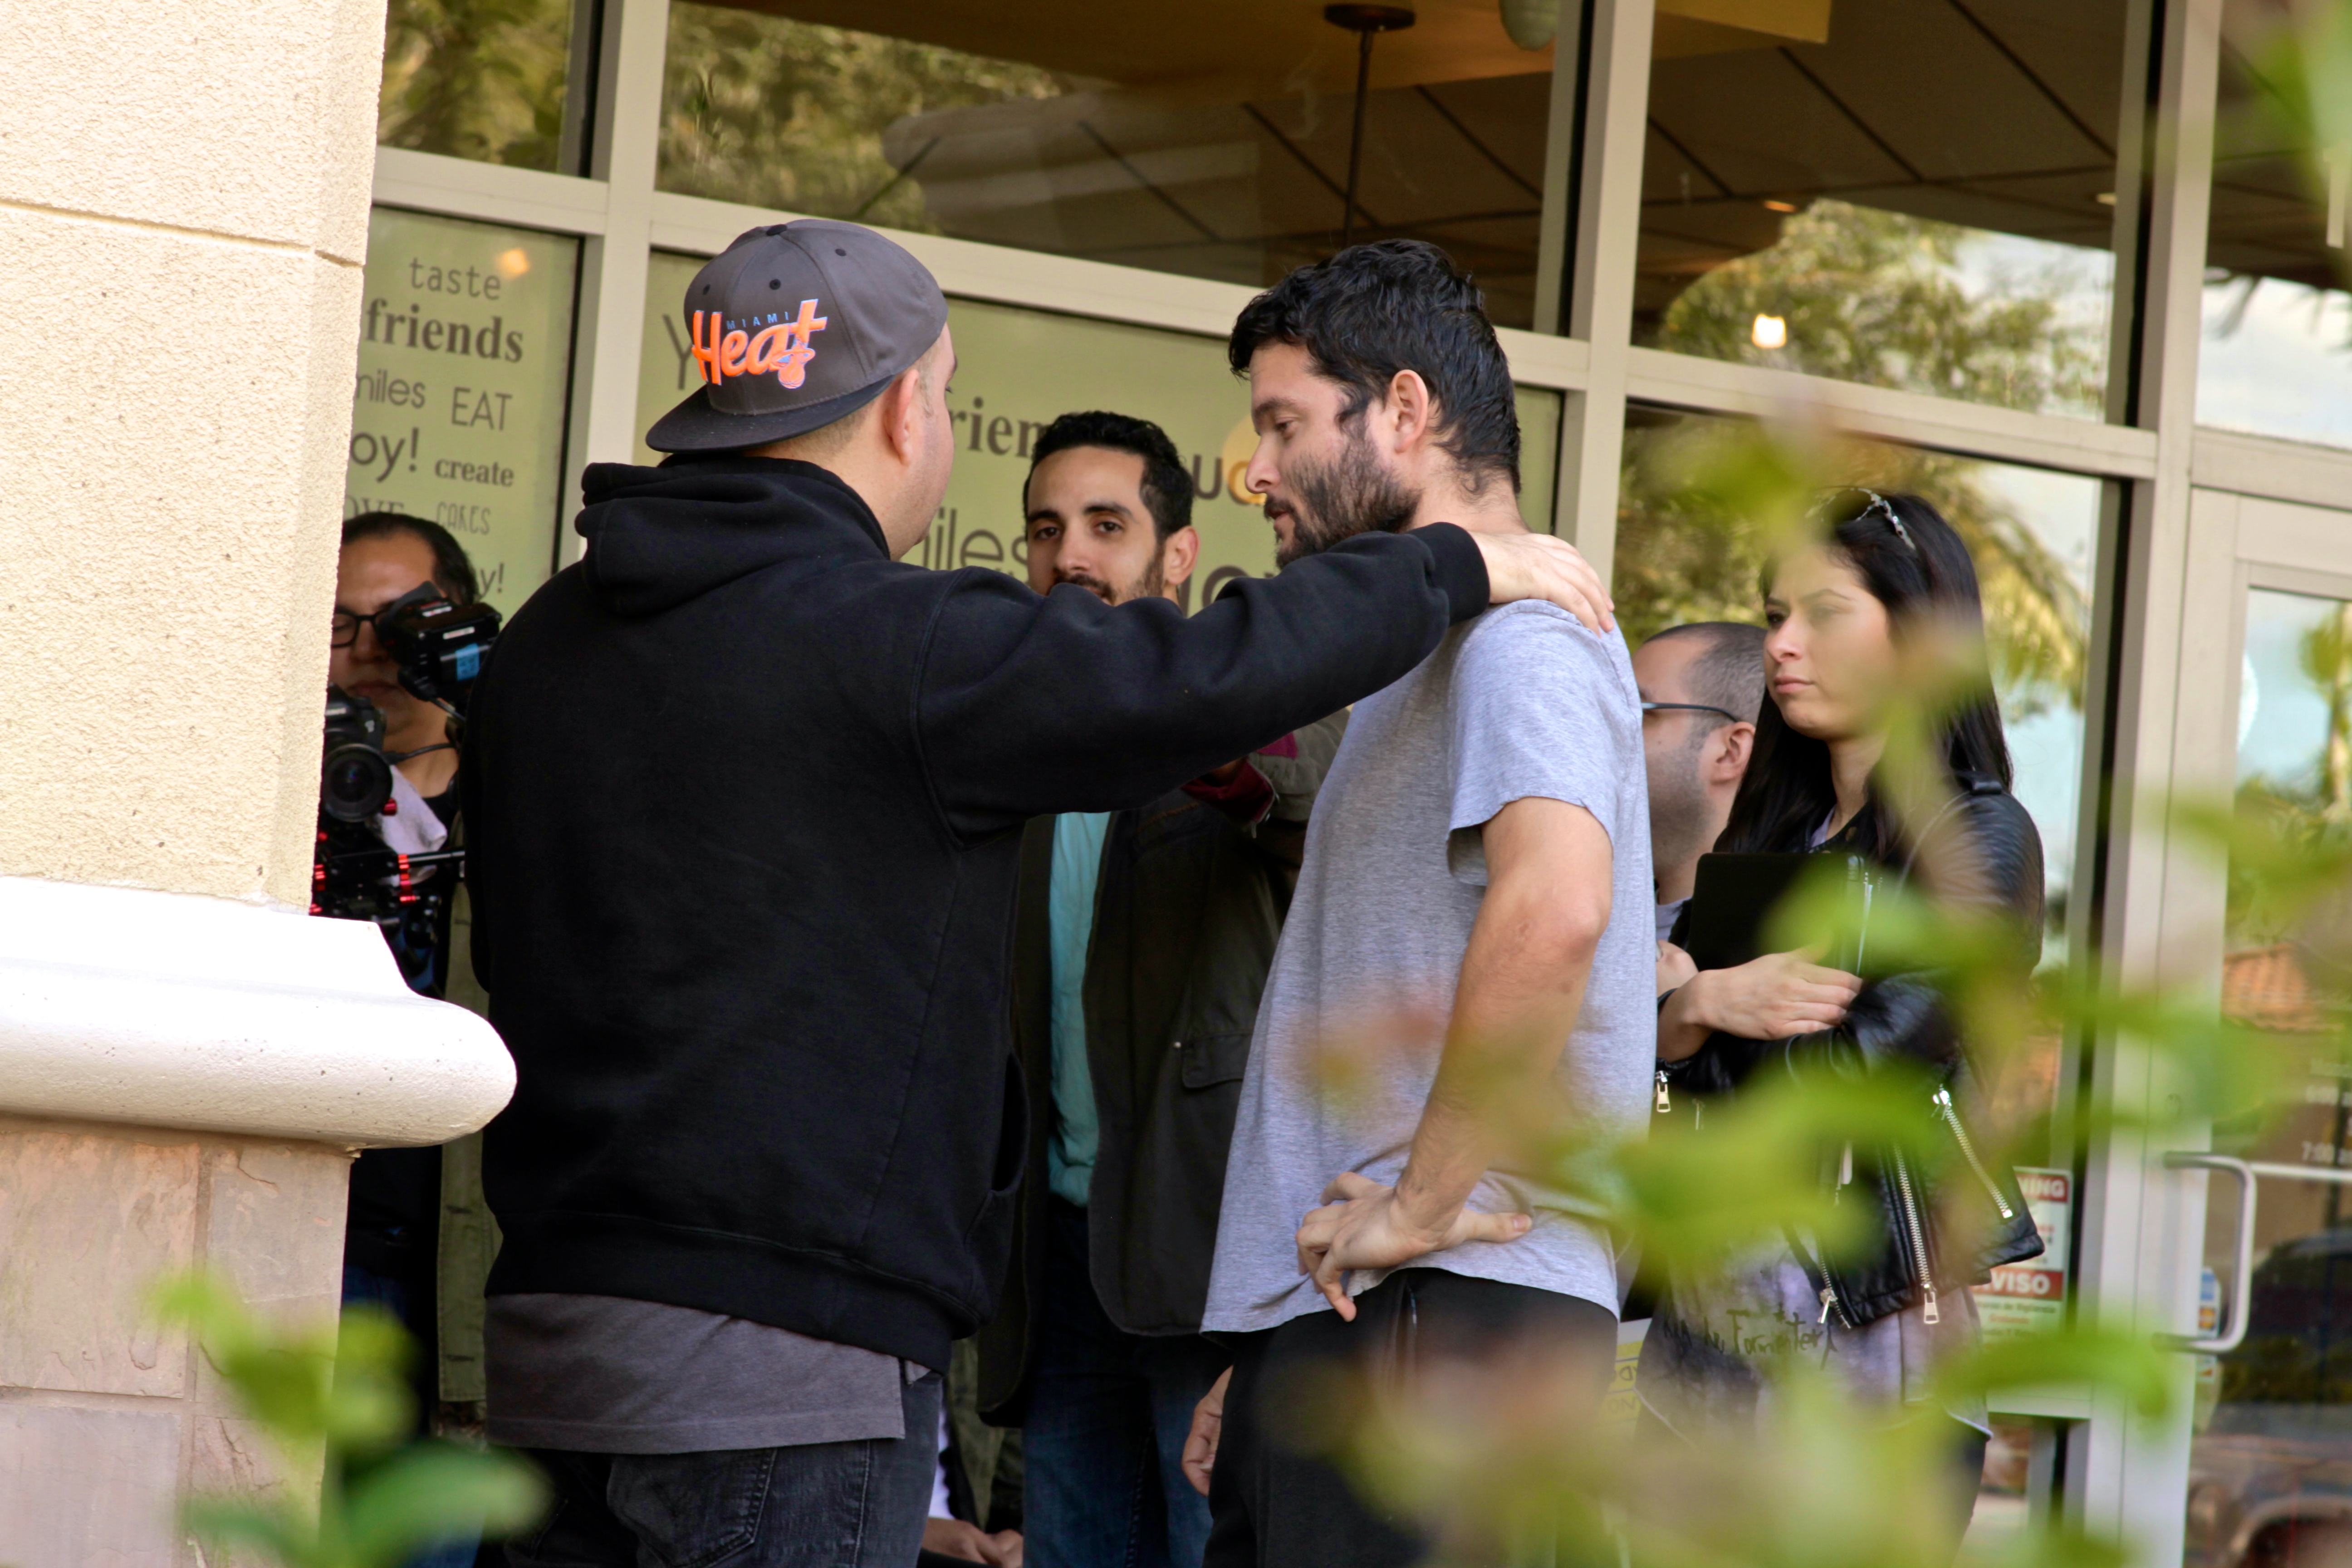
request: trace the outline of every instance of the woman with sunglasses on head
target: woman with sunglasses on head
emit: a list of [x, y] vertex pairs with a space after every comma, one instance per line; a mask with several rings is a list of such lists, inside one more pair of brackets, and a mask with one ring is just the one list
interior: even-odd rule
[[[1751, 1080], [1899, 1070], [1919, 1075], [1922, 1115], [1948, 1131], [1950, 1162], [1922, 1171], [1897, 1154], [1848, 1148], [1823, 1174], [1840, 1202], [1867, 1205], [1870, 1237], [1857, 1254], [1825, 1257], [1799, 1228], [1706, 1270], [1681, 1270], [1667, 1282], [1641, 1358], [1638, 1380], [1645, 1417], [1684, 1436], [1738, 1434], [1769, 1401], [1772, 1365], [1793, 1358], [1823, 1368], [1878, 1423], [1940, 1422], [1949, 1436], [1954, 1499], [1941, 1522], [1956, 1552], [1975, 1499], [1989, 1430], [1982, 1403], [1937, 1407], [1928, 1383], [1934, 1367], [1979, 1337], [1970, 1287], [1996, 1266], [2038, 1254], [2041, 1243], [2012, 1176], [1980, 1167], [1961, 1121], [1971, 1100], [1966, 1049], [1932, 973], [1862, 979], [1800, 952], [1776, 952], [1731, 968], [1695, 972], [1659, 1003], [1660, 1106], [1736, 1094]], [[1983, 619], [1975, 571], [1963, 542], [1927, 501], [1844, 489], [1817, 509], [1818, 538], [1765, 570], [1767, 692], [1748, 766], [1717, 850], [1847, 855], [1873, 882], [1901, 882], [1954, 915], [1991, 910], [2012, 926], [2020, 982], [2038, 959], [2042, 919], [2043, 860], [2035, 825], [2010, 791], [2011, 766], [1994, 696], [1978, 661], [1927, 730], [1945, 774], [1928, 800], [1898, 810], [1880, 768], [1891, 734], [1940, 651], [1980, 648]]]

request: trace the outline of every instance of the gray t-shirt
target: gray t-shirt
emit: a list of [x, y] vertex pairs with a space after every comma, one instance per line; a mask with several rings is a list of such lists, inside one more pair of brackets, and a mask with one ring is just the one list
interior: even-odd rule
[[1674, 925], [1690, 900], [1686, 898], [1658, 903], [1654, 906], [1655, 940], [1662, 942], [1669, 941]]
[[769, 1325], [672, 1305], [595, 1295], [532, 1293], [492, 1295], [485, 1320], [489, 1438], [503, 1446], [602, 1453], [659, 1454], [904, 1437], [903, 1384], [922, 1375], [925, 1369], [872, 1351], [818, 1340]]
[[[1514, 800], [1544, 796], [1584, 806], [1612, 843], [1612, 912], [1556, 1080], [1584, 1130], [1601, 1138], [1643, 1135], [1654, 1059], [1655, 948], [1639, 696], [1622, 637], [1595, 635], [1550, 604], [1522, 602], [1461, 624], [1413, 673], [1357, 705], [1312, 819], [1304, 867], [1261, 1005], [1228, 1165], [1204, 1328], [1235, 1332], [1266, 1329], [1328, 1305], [1297, 1268], [1294, 1232], [1336, 1173], [1352, 1170], [1393, 1184], [1432, 1086], [1462, 962], [1487, 880], [1480, 828]], [[1473, 1243], [1423, 1259], [1424, 1265], [1618, 1306], [1611, 1238], [1562, 1197], [1520, 1176], [1495, 1173], [1471, 1196], [1471, 1207], [1534, 1215], [1529, 1235], [1511, 1243]], [[1356, 1271], [1349, 1288], [1357, 1292], [1379, 1282], [1372, 1271]], [[1339, 1090], [1318, 1065], [1344, 1058]]]

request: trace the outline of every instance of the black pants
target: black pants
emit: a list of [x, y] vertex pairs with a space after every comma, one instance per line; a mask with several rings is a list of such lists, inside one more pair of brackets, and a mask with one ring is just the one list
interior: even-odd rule
[[1234, 1358], [1211, 1493], [1212, 1526], [1205, 1568], [1408, 1568], [1427, 1557], [1432, 1543], [1414, 1522], [1364, 1498], [1334, 1463], [1312, 1448], [1297, 1416], [1318, 1385], [1328, 1389], [1335, 1374], [1384, 1381], [1410, 1375], [1416, 1363], [1446, 1360], [1478, 1362], [1528, 1350], [1572, 1368], [1596, 1417], [1615, 1363], [1616, 1318], [1608, 1309], [1579, 1299], [1424, 1268], [1398, 1272], [1356, 1300], [1357, 1320], [1347, 1323], [1331, 1311], [1316, 1311], [1265, 1332], [1231, 1337]]
[[[1949, 1422], [1952, 1466], [1947, 1476], [1949, 1488], [1950, 1557], [1956, 1559], [1970, 1523], [1981, 1485], [1989, 1445], [1987, 1435], [1950, 1417], [1939, 1417]], [[1917, 1417], [1932, 1421], [1940, 1418], [1933, 1415]]]

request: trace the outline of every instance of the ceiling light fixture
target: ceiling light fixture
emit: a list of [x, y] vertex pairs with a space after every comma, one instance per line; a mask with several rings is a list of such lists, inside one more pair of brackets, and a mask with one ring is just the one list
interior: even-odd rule
[[1766, 209], [1781, 214], [1795, 214], [1800, 208], [1794, 203], [1775, 199], [1766, 199], [1761, 204]]
[[1787, 322], [1784, 317], [1759, 313], [1754, 319], [1751, 328], [1751, 341], [1756, 347], [1762, 350], [1780, 350], [1787, 343]]
[[1499, 0], [1501, 20], [1506, 32], [1513, 43], [1524, 50], [1538, 51], [1549, 45], [1557, 35], [1559, 16], [1559, 0]]

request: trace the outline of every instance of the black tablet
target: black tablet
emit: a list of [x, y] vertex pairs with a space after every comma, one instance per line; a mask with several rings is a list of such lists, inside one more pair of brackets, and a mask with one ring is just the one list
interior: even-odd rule
[[1764, 954], [1763, 932], [1773, 910], [1811, 864], [1837, 857], [1793, 853], [1711, 853], [1698, 859], [1689, 915], [1686, 950], [1700, 970], [1733, 968]]

